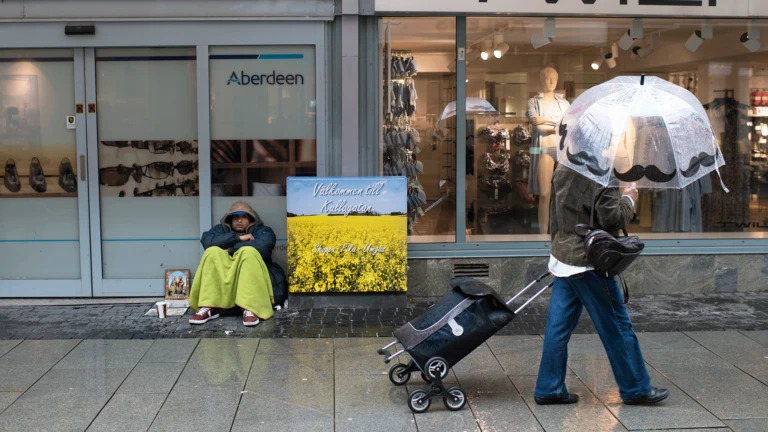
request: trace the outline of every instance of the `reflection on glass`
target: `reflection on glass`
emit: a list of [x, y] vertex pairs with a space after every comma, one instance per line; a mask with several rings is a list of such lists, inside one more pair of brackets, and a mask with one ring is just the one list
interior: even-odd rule
[[[456, 170], [456, 120], [455, 116], [456, 90], [455, 62], [450, 64], [455, 52], [455, 18], [386, 18], [381, 20], [380, 61], [382, 67], [381, 110], [381, 133], [380, 138], [381, 158], [380, 173], [389, 176], [405, 176], [408, 180], [407, 194], [409, 242], [454, 242], [456, 229], [455, 200]], [[440, 43], [425, 42], [439, 39]]]
[[[682, 190], [642, 189], [635, 209], [637, 216], [628, 229], [644, 238], [739, 238], [768, 236], [768, 125], [763, 119], [768, 118], [768, 60], [736, 42], [744, 31], [745, 22], [737, 20], [713, 20], [713, 37], [695, 45], [686, 44], [694, 32], [702, 28], [703, 20], [643, 19], [645, 37], [630, 42], [624, 50], [618, 42], [631, 24], [631, 19], [557, 19], [557, 36], [549, 44], [533, 46], [530, 38], [543, 34], [544, 18], [467, 18], [467, 97], [487, 100], [498, 112], [498, 117], [468, 112], [467, 145], [467, 242], [549, 240], [548, 229], [551, 174], [556, 165], [556, 143], [552, 142], [553, 128], [568, 106], [587, 89], [621, 75], [653, 75], [669, 81], [694, 94], [702, 104], [714, 128], [726, 166], [720, 170], [730, 194], [723, 192], [716, 177], [705, 177]], [[497, 49], [500, 55], [481, 56], [482, 52], [492, 53]], [[447, 38], [432, 43], [449, 43]]]
[[122, 48], [96, 50], [99, 193], [101, 207], [102, 273], [104, 279], [162, 279], [166, 268], [195, 270], [199, 260], [199, 180], [196, 95], [196, 54], [194, 48]]
[[0, 279], [81, 279], [80, 257], [77, 167], [77, 150], [75, 130], [66, 128], [65, 118], [74, 114], [75, 96], [73, 51], [69, 49], [53, 50], [0, 50], [0, 165], [3, 179], [0, 183], [0, 239], [4, 253], [0, 263]]
[[[315, 61], [314, 46], [261, 46], [257, 47], [211, 47], [209, 56], [210, 72], [212, 193], [214, 197], [244, 197], [285, 196], [286, 177], [298, 175], [316, 175], [316, 144]], [[213, 214], [216, 221], [221, 215]]]

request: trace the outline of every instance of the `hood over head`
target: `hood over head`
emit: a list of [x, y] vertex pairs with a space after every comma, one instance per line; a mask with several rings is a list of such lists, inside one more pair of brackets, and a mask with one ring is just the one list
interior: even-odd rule
[[244, 201], [240, 200], [235, 202], [234, 202], [228, 212], [221, 218], [220, 223], [232, 231], [233, 229], [230, 223], [230, 218], [233, 213], [240, 212], [245, 212], [249, 216], [251, 223], [246, 229], [246, 230], [254, 226], [262, 225], [263, 223], [259, 216], [251, 206]]

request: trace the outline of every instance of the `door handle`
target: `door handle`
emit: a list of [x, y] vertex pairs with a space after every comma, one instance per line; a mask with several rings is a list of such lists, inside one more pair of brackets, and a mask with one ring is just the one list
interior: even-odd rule
[[85, 157], [84, 155], [80, 155], [80, 161], [79, 165], [80, 169], [80, 177], [81, 181], [85, 181], [86, 179], [86, 170]]

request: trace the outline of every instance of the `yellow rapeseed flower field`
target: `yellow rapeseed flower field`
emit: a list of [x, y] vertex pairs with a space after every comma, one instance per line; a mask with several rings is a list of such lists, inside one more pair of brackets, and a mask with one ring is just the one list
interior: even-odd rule
[[407, 221], [406, 216], [333, 216], [317, 215], [291, 217], [287, 219], [288, 242], [289, 282], [290, 292], [307, 293], [350, 292], [406, 292], [407, 241], [406, 237]]

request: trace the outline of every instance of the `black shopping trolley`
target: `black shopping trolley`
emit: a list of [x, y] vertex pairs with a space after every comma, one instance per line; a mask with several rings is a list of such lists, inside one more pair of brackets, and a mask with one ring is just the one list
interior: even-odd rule
[[[455, 386], [446, 388], [443, 383], [451, 368], [507, 324], [526, 306], [553, 284], [549, 283], [513, 312], [509, 307], [510, 303], [549, 275], [548, 271], [541, 275], [506, 302], [488, 285], [469, 277], [453, 278], [450, 283], [452, 289], [440, 300], [419, 317], [409, 322], [394, 332], [396, 340], [376, 351], [385, 357], [384, 362], [388, 363], [401, 354], [405, 354], [411, 359], [407, 364], [399, 363], [392, 366], [389, 372], [389, 379], [396, 385], [404, 385], [410, 380], [412, 372], [420, 371], [422, 379], [430, 385], [429, 390], [416, 389], [408, 396], [408, 406], [414, 413], [422, 413], [428, 410], [433, 398], [443, 398], [445, 406], [450, 410], [460, 410], [466, 404], [466, 396], [463, 390]], [[387, 349], [399, 343], [403, 348], [393, 354]]]

